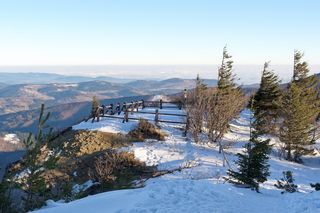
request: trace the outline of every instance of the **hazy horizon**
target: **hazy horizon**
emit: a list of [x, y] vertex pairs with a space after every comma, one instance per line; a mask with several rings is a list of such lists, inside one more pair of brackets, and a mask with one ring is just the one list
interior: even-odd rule
[[[195, 78], [198, 73], [201, 78], [212, 79], [217, 79], [217, 75], [218, 65], [211, 65], [85, 65], [87, 66], [82, 65], [66, 66], [62, 65], [46, 66], [0, 66], [0, 72], [17, 73], [52, 73], [70, 76], [87, 76], [91, 77], [104, 76], [112, 77], [122, 79], [149, 79], [158, 80], [172, 78], [182, 78], [191, 79]], [[259, 83], [263, 65], [254, 65], [234, 65], [234, 72], [240, 80], [238, 80], [238, 84], [248, 84]], [[275, 71], [279, 76], [282, 81], [286, 82], [290, 80], [292, 75], [292, 65], [272, 65], [269, 67]], [[320, 72], [320, 65], [310, 65], [311, 74]]]
[[112, 0], [108, 1], [94, 0], [89, 1], [67, 0], [48, 0], [44, 1], [34, 0], [17, 0], [13, 1], [1, 1], [0, 6], [0, 67], [0, 72], [45, 72], [72, 75], [97, 76], [101, 75], [119, 78], [148, 79], [160, 79], [176, 77], [185, 78], [194, 78], [198, 73], [203, 78], [217, 79], [217, 67], [221, 62], [223, 46], [227, 45], [228, 51], [233, 57], [235, 72], [240, 79], [238, 83], [259, 83], [262, 67], [265, 61], [271, 61], [271, 66], [283, 81], [288, 81], [292, 75], [293, 54], [295, 49], [302, 51], [305, 55], [303, 59], [310, 64], [311, 73], [320, 72], [319, 52], [320, 48], [320, 28], [316, 27], [320, 19], [320, 1], [316, 0], [303, 1], [299, 0], [267, 0], [255, 1], [247, 0], [239, 1], [235, 0], [225, 1], [199, 0], [127, 0]]

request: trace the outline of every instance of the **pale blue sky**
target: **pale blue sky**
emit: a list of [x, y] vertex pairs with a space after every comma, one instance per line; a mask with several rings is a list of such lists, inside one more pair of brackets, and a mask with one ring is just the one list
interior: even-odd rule
[[305, 51], [306, 57], [310, 64], [320, 64], [320, 0], [231, 0], [227, 1], [217, 0], [92, 0], [0, 0], [0, 65], [92, 65], [115, 64], [127, 65], [136, 64], [220, 64], [222, 47], [227, 44], [236, 64], [262, 64], [267, 60], [271, 60], [273, 64], [291, 64], [293, 51], [295, 48]]

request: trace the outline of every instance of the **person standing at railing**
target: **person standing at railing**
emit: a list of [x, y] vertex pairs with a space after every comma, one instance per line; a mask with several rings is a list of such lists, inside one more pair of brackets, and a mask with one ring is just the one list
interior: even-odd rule
[[121, 109], [121, 107], [120, 103], [117, 103], [116, 110], [115, 108], [115, 113], [118, 113], [119, 116], [121, 112], [120, 107]]

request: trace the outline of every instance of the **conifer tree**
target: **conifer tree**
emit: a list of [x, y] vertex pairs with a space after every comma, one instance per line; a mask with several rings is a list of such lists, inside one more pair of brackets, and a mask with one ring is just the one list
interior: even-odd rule
[[203, 80], [201, 80], [199, 74], [197, 74], [196, 83], [195, 93], [198, 94], [199, 94], [207, 89], [207, 87], [203, 82]]
[[307, 78], [309, 72], [308, 63], [306, 61], [302, 61], [302, 59], [304, 55], [303, 53], [297, 50], [294, 50], [294, 63], [293, 76], [293, 80], [296, 81], [300, 81]]
[[280, 178], [282, 179], [277, 181], [277, 182], [274, 186], [279, 189], [282, 189], [285, 190], [280, 193], [282, 194], [286, 193], [284, 192], [293, 193], [298, 191], [298, 187], [295, 183], [294, 185], [294, 180], [293, 175], [291, 171], [283, 171], [283, 178]]
[[262, 183], [266, 181], [268, 176], [270, 175], [269, 170], [269, 166], [267, 162], [269, 158], [268, 154], [269, 155], [271, 150], [271, 146], [269, 144], [270, 139], [262, 141], [257, 137], [259, 137], [258, 132], [254, 131], [252, 123], [253, 116], [251, 116], [250, 121], [250, 139], [248, 143], [244, 145], [244, 153], [237, 153], [238, 159], [236, 163], [238, 166], [238, 171], [229, 170], [228, 175], [232, 178], [228, 180], [235, 184], [240, 184], [255, 190], [259, 193], [259, 183]]
[[317, 118], [319, 115], [316, 108], [320, 107], [319, 106], [319, 92], [318, 87], [319, 83], [320, 83], [318, 78], [315, 74], [310, 76], [308, 75], [310, 71], [308, 66], [308, 62], [302, 61], [304, 54], [299, 51], [295, 50], [294, 57], [294, 61], [293, 82], [297, 83], [299, 87], [301, 87], [302, 91], [302, 95], [305, 96], [305, 97], [304, 101], [308, 101], [307, 102], [310, 106], [310, 110], [315, 111], [315, 117]]
[[218, 71], [218, 87], [214, 90], [213, 90], [209, 96], [208, 105], [206, 120], [208, 130], [209, 134], [209, 140], [212, 142], [219, 142], [220, 152], [222, 151], [222, 146], [220, 140], [223, 136], [228, 130], [230, 121], [238, 115], [243, 108], [244, 104], [244, 96], [240, 88], [236, 85], [235, 80], [235, 75], [233, 72], [233, 64], [232, 57], [227, 51], [226, 47], [224, 47], [223, 52], [222, 62], [220, 67]]
[[285, 147], [286, 154], [285, 159], [292, 161], [300, 162], [301, 156], [312, 153], [313, 149], [308, 146], [314, 143], [313, 133], [314, 131], [314, 126], [312, 121], [314, 116], [314, 111], [310, 110], [305, 96], [303, 96], [303, 91], [301, 87], [295, 82], [291, 82], [289, 87], [285, 93], [283, 97], [283, 101], [282, 114], [284, 119], [280, 131], [280, 140], [284, 143]]
[[234, 89], [236, 88], [235, 79], [236, 76], [235, 75], [233, 72], [233, 64], [232, 57], [228, 52], [226, 46], [225, 46], [223, 50], [223, 55], [221, 65], [218, 71], [218, 89], [223, 90], [223, 91], [229, 89]]
[[301, 156], [312, 153], [314, 149], [310, 146], [315, 142], [316, 136], [315, 137], [316, 120], [320, 112], [319, 91], [317, 88], [318, 82], [316, 76], [308, 76], [309, 70], [306, 62], [301, 61], [303, 55], [299, 51], [295, 51], [294, 62], [294, 67], [293, 78], [288, 87], [283, 97], [282, 104], [283, 106], [281, 110], [282, 111], [283, 121], [280, 130], [280, 140], [285, 144], [284, 148], [286, 155], [285, 157], [287, 160], [299, 162], [301, 161]]
[[44, 201], [43, 198], [46, 192], [46, 185], [45, 180], [43, 175], [45, 170], [54, 168], [58, 158], [54, 155], [49, 156], [43, 163], [40, 159], [40, 155], [42, 154], [42, 147], [47, 146], [52, 134], [52, 129], [50, 129], [48, 133], [47, 131], [46, 123], [50, 116], [50, 112], [44, 115], [44, 105], [42, 104], [39, 116], [38, 123], [38, 128], [36, 136], [30, 133], [27, 140], [24, 142], [26, 147], [26, 154], [24, 158], [24, 161], [26, 165], [28, 174], [25, 181], [21, 183], [21, 187], [26, 193], [26, 197], [24, 197], [25, 205], [25, 210], [28, 211], [38, 207], [41, 207]]
[[258, 90], [254, 96], [254, 105], [253, 107], [255, 120], [254, 125], [255, 130], [262, 134], [271, 134], [276, 132], [276, 122], [279, 117], [280, 113], [280, 105], [281, 95], [280, 82], [277, 75], [274, 74], [269, 68], [269, 62], [265, 62], [260, 84], [260, 86]]
[[316, 184], [310, 183], [310, 186], [316, 190], [316, 191], [320, 191], [320, 183], [314, 183]]
[[8, 212], [6, 213], [14, 212], [13, 207], [12, 209], [12, 204], [9, 196], [8, 189], [8, 182], [6, 180], [2, 180], [4, 181], [0, 182], [0, 212]]

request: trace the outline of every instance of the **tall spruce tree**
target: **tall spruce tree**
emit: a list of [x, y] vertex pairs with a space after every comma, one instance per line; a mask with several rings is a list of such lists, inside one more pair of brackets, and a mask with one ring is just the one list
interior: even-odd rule
[[256, 131], [257, 131], [261, 134], [272, 134], [276, 132], [276, 122], [279, 117], [280, 113], [280, 107], [281, 95], [280, 82], [278, 76], [272, 72], [269, 68], [269, 62], [265, 62], [263, 70], [259, 89], [254, 96], [254, 105], [253, 107], [255, 120], [253, 124]]
[[[232, 178], [228, 180], [232, 183], [243, 185], [247, 187], [255, 190], [259, 193], [259, 183], [262, 183], [266, 181], [268, 176], [270, 175], [268, 162], [269, 156], [271, 150], [271, 146], [269, 144], [270, 139], [262, 141], [259, 139], [259, 135], [257, 131], [253, 130], [253, 122], [252, 124], [253, 117], [252, 113], [250, 120], [250, 139], [248, 143], [244, 145], [244, 153], [237, 153], [238, 159], [236, 163], [238, 166], [238, 171], [229, 170], [228, 175]], [[251, 103], [251, 111], [253, 105]]]
[[[218, 100], [217, 105], [224, 105], [228, 103], [225, 103], [231, 101], [235, 102], [234, 98], [237, 98], [241, 99], [242, 96], [243, 98], [243, 93], [240, 87], [235, 83], [236, 77], [236, 76], [233, 71], [233, 63], [232, 57], [228, 52], [226, 46], [223, 49], [223, 54], [221, 66], [219, 68], [218, 73], [218, 77], [217, 96]], [[234, 117], [230, 118], [230, 119], [234, 118], [239, 112], [238, 113], [237, 110], [231, 115]], [[234, 100], [229, 100], [231, 96]], [[237, 107], [233, 108], [236, 109], [240, 109]]]
[[244, 96], [240, 88], [236, 85], [235, 80], [236, 76], [233, 72], [233, 64], [232, 57], [227, 51], [226, 47], [224, 47], [223, 52], [222, 62], [219, 68], [218, 73], [218, 86], [209, 99], [208, 104], [208, 110], [207, 123], [209, 131], [209, 139], [213, 142], [219, 142], [222, 137], [228, 130], [230, 121], [234, 118], [239, 114], [243, 107], [244, 100]]
[[314, 149], [310, 146], [315, 142], [315, 136], [316, 120], [320, 112], [319, 91], [317, 88], [318, 80], [315, 76], [308, 76], [309, 71], [307, 63], [301, 60], [303, 55], [300, 51], [295, 51], [294, 58], [294, 64], [293, 79], [289, 84], [282, 101], [282, 110], [283, 122], [280, 129], [280, 140], [285, 144], [284, 148], [286, 155], [285, 157], [287, 160], [299, 162], [301, 161], [301, 156], [312, 153]]
[[218, 73], [218, 88], [219, 90], [234, 89], [237, 87], [234, 81], [235, 81], [235, 75], [233, 72], [233, 65], [232, 56], [228, 53], [226, 45], [223, 49], [223, 55], [221, 65], [219, 68]]
[[307, 78], [309, 72], [308, 63], [306, 61], [302, 61], [302, 59], [304, 55], [301, 51], [295, 50], [294, 51], [294, 62], [293, 77], [293, 81], [299, 81]]
[[201, 80], [199, 74], [197, 74], [196, 83], [196, 85], [195, 92], [199, 94], [207, 89], [207, 85], [205, 85], [202, 79]]
[[294, 55], [294, 61], [293, 82], [297, 83], [297, 85], [301, 88], [302, 92], [302, 96], [304, 96], [304, 101], [306, 101], [310, 108], [309, 108], [315, 115], [314, 114], [315, 119], [317, 119], [319, 115], [319, 101], [320, 103], [319, 96], [319, 79], [315, 74], [310, 76], [308, 75], [310, 71], [308, 67], [308, 63], [306, 61], [302, 61], [304, 54], [299, 51], [295, 50]]

